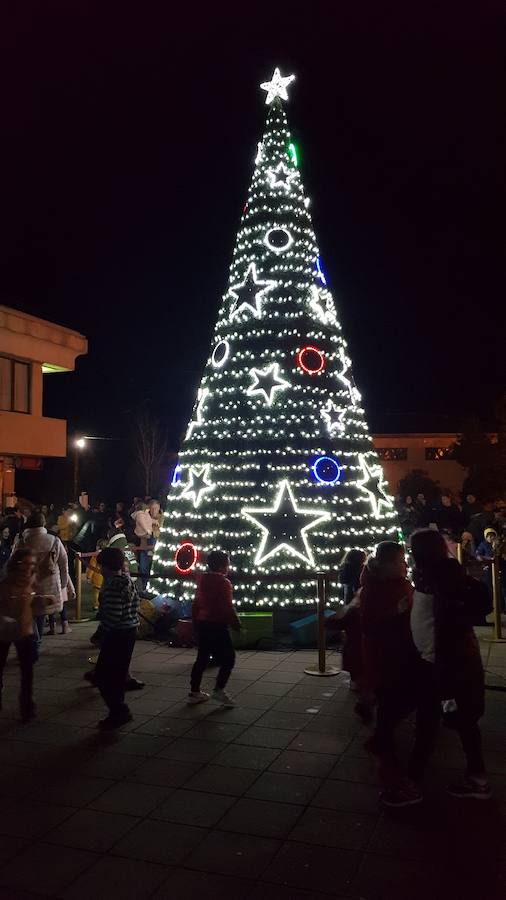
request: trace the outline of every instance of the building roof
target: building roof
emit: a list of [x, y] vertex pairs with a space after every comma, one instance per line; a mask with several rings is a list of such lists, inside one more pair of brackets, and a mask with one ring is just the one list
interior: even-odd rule
[[0, 305], [0, 353], [6, 353], [12, 356], [40, 363], [44, 372], [70, 371], [74, 369], [77, 356], [86, 354], [88, 349], [87, 339], [78, 332], [63, 326], [6, 306]]

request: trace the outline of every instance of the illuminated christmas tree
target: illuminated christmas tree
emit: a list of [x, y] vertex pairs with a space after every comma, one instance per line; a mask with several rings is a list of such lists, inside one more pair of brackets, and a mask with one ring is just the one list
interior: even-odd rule
[[258, 145], [252, 181], [236, 242], [227, 291], [223, 297], [211, 349], [170, 490], [162, 531], [153, 559], [151, 590], [189, 600], [194, 594], [194, 573], [205, 566], [205, 557], [211, 549], [223, 549], [231, 554], [235, 602], [243, 607], [314, 603], [316, 570], [331, 573], [331, 596], [337, 594], [337, 569], [348, 548], [372, 549], [379, 540], [395, 537], [396, 523], [392, 500], [371, 441], [331, 293], [326, 282], [298, 166], [298, 154], [289, 132], [283, 102], [294, 76], [282, 77], [277, 68], [270, 82], [262, 83], [268, 109], [264, 138]]

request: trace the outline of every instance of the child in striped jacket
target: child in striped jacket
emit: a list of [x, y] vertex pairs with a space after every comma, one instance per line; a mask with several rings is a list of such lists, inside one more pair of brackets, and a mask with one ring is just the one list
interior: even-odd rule
[[109, 709], [109, 715], [98, 724], [103, 729], [112, 729], [120, 727], [133, 719], [130, 710], [124, 699], [126, 682], [137, 633], [139, 600], [135, 586], [130, 577], [124, 573], [125, 559], [123, 551], [115, 548], [106, 548], [98, 554], [97, 562], [101, 569], [104, 579], [100, 600], [101, 648], [95, 671], [94, 681]]

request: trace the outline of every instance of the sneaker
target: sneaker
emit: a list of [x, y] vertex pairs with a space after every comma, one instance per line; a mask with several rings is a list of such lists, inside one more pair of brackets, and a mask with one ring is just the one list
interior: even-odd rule
[[187, 705], [196, 705], [208, 701], [210, 698], [210, 694], [206, 692], [199, 691], [197, 692], [190, 692], [188, 696]]
[[63, 624], [62, 622], [62, 627], [61, 634], [67, 634], [72, 633], [72, 629], [69, 623], [68, 622], [64, 622]]
[[226, 707], [232, 708], [236, 706], [236, 701], [223, 689], [215, 689], [212, 695], [212, 699], [217, 702]]
[[126, 682], [125, 687], [125, 691], [133, 691], [142, 690], [145, 686], [144, 682], [132, 677], [130, 677]]
[[416, 786], [412, 785], [405, 785], [401, 787], [384, 791], [380, 795], [380, 800], [383, 805], [392, 808], [400, 808], [418, 804], [422, 802], [423, 796]]
[[99, 721], [97, 727], [102, 730], [113, 730], [119, 728], [133, 720], [133, 717], [129, 709], [123, 713], [115, 715], [110, 714], [105, 718]]
[[490, 784], [485, 781], [481, 783], [472, 778], [467, 777], [462, 784], [448, 786], [447, 789], [448, 794], [455, 798], [466, 799], [489, 800], [492, 796], [492, 792]]

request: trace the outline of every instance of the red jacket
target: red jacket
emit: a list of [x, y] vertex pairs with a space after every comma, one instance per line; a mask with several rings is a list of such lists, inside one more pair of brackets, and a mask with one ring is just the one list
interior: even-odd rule
[[213, 572], [207, 572], [202, 575], [198, 584], [192, 607], [192, 615], [194, 622], [208, 622], [233, 627], [239, 624], [232, 600], [232, 585], [230, 581], [224, 574]]

